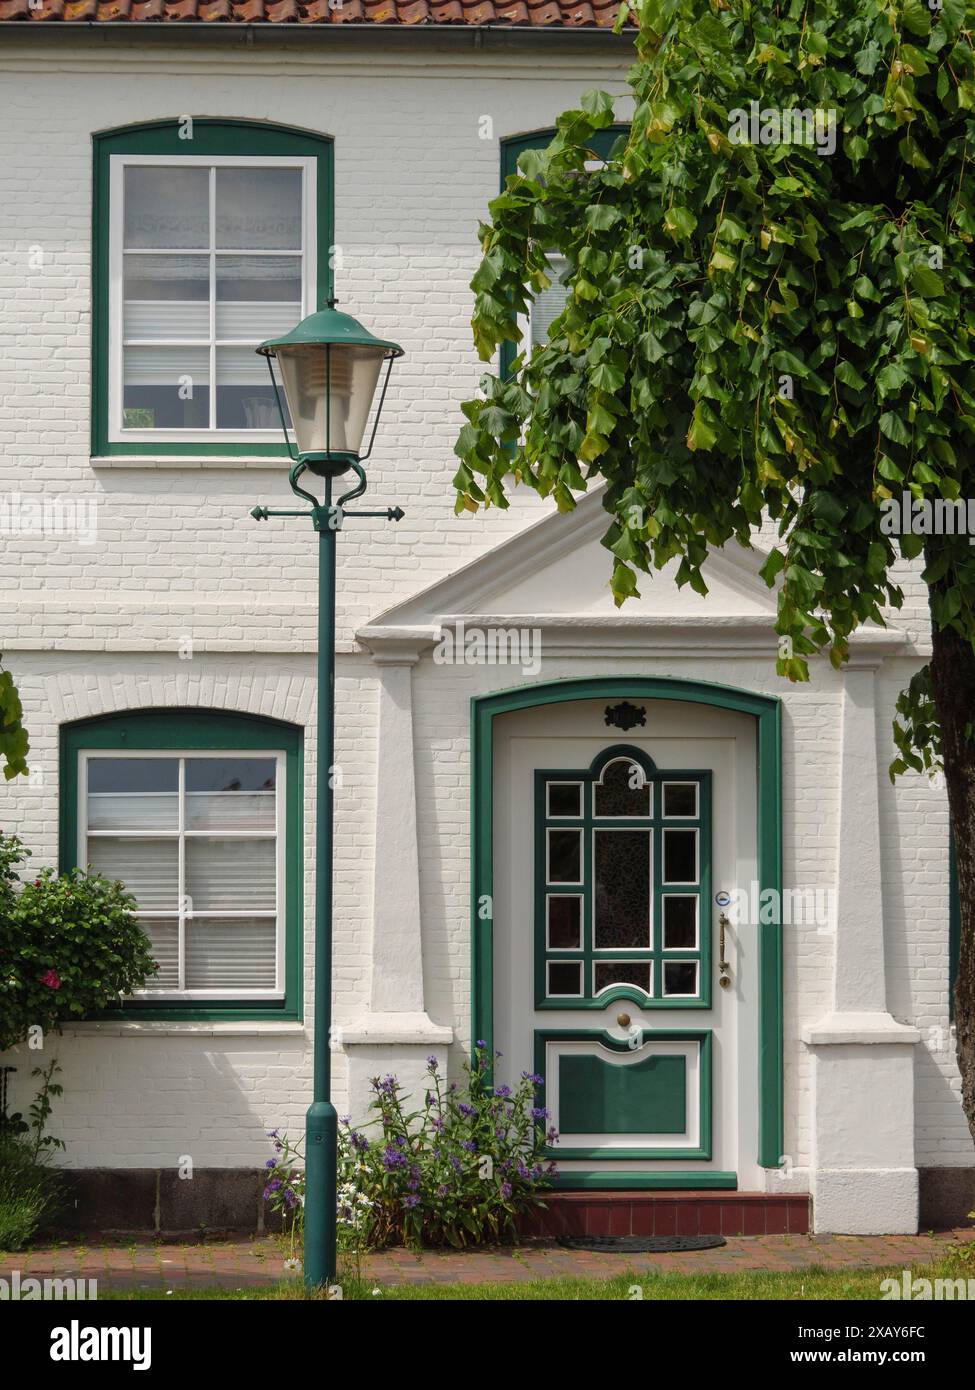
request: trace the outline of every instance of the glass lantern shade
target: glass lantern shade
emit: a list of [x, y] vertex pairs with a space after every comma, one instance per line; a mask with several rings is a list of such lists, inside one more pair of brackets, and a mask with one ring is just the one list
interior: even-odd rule
[[[362, 453], [363, 438], [383, 366], [388, 364], [383, 392], [392, 360], [403, 354], [398, 344], [377, 338], [350, 316], [337, 311], [332, 300], [328, 307], [304, 318], [288, 335], [263, 343], [257, 350], [270, 359], [277, 358], [299, 458], [331, 464], [346, 463], [367, 457], [372, 444]], [[372, 435], [378, 422], [378, 409]]]
[[355, 347], [323, 344], [278, 348], [277, 358], [296, 439], [299, 455], [359, 455], [369, 413], [386, 353], [383, 348]]

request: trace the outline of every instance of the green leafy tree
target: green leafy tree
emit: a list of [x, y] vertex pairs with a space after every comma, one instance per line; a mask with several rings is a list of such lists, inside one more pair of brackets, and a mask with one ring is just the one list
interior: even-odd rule
[[3, 761], [4, 776], [8, 780], [28, 772], [26, 757], [29, 747], [27, 732], [23, 725], [23, 711], [18, 692], [10, 672], [0, 669], [0, 755]]
[[679, 557], [677, 581], [706, 594], [701, 568], [709, 550], [734, 540], [745, 546], [771, 522], [772, 548], [762, 574], [778, 592], [779, 673], [805, 681], [811, 656], [844, 663], [851, 631], [901, 605], [906, 560], [918, 562], [929, 592], [933, 657], [899, 699], [892, 773], [944, 769], [956, 846], [962, 929], [955, 1012], [964, 1109], [975, 1136], [975, 554], [965, 534], [897, 534], [888, 506], [907, 492], [919, 508], [975, 499], [975, 406], [972, 190], [975, 186], [974, 0], [780, 0], [631, 0], [639, 26], [631, 75], [632, 124], [603, 165], [593, 167], [592, 137], [615, 119], [611, 97], [594, 91], [561, 117], [548, 150], [527, 152], [481, 228], [483, 259], [475, 276], [474, 338], [483, 359], [519, 336], [517, 317], [548, 282], [548, 253], [568, 260], [569, 299], [546, 345], [516, 359], [508, 377], [486, 375], [456, 444], [458, 510], [505, 505], [512, 477], [569, 510], [590, 480], [605, 481], [612, 588], [618, 604], [638, 592], [638, 576]]

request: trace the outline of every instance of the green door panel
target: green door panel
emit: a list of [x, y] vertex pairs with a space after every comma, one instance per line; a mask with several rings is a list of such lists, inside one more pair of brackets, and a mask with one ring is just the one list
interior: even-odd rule
[[629, 1065], [614, 1064], [597, 1056], [563, 1055], [559, 1060], [559, 1117], [563, 1133], [686, 1134], [686, 1062], [683, 1056], [653, 1056]]

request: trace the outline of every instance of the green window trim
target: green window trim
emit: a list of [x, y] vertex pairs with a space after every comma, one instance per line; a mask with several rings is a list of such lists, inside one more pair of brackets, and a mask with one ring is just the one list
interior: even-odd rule
[[[472, 869], [471, 874], [471, 961], [472, 1039], [484, 1042], [489, 1058], [494, 1052], [494, 962], [493, 921], [488, 907], [493, 901], [494, 719], [502, 714], [559, 702], [591, 699], [680, 700], [745, 713], [756, 719], [756, 754], [758, 879], [761, 890], [773, 889], [775, 902], [781, 903], [782, 875], [781, 705], [778, 698], [718, 684], [677, 678], [613, 676], [558, 680], [472, 697], [471, 770]], [[757, 970], [759, 1033], [756, 1083], [759, 1099], [758, 1164], [777, 1169], [784, 1162], [783, 945], [781, 920], [762, 925], [758, 947]], [[749, 1076], [741, 1076], [741, 1085], [753, 1084]]]
[[113, 155], [231, 156], [313, 158], [317, 164], [316, 195], [316, 272], [315, 309], [326, 308], [333, 291], [332, 257], [334, 214], [333, 142], [331, 137], [311, 131], [263, 122], [235, 119], [193, 118], [193, 140], [179, 138], [185, 117], [176, 117], [99, 132], [93, 136], [92, 241], [92, 356], [91, 453], [96, 458], [147, 456], [161, 458], [288, 458], [285, 443], [234, 441], [109, 441], [110, 233], [112, 211], [110, 203], [110, 160]]
[[179, 1022], [301, 1022], [303, 1015], [303, 736], [300, 727], [277, 720], [234, 713], [189, 708], [136, 711], [87, 719], [61, 726], [60, 753], [59, 866], [62, 873], [78, 866], [79, 754], [91, 751], [165, 750], [169, 749], [246, 751], [273, 747], [284, 752], [286, 772], [284, 875], [284, 998], [249, 1002], [241, 999], [202, 1001], [127, 1000], [123, 1006], [92, 1016], [104, 1020]]
[[[505, 191], [507, 179], [518, 172], [517, 165], [520, 155], [528, 149], [546, 149], [557, 133], [553, 127], [504, 138], [500, 141], [500, 193]], [[629, 134], [630, 127], [626, 124], [616, 124], [594, 133], [590, 142], [593, 150], [599, 158], [606, 159], [618, 137]], [[501, 344], [499, 374], [503, 380], [510, 375], [513, 361], [524, 346], [507, 340]]]
[[[637, 747], [621, 743], [602, 750], [587, 769], [537, 770], [535, 774], [535, 1005], [538, 1010], [602, 1010], [615, 1001], [628, 1000], [645, 1009], [710, 1009], [712, 1002], [711, 957], [711, 773], [706, 770], [661, 770]], [[595, 949], [593, 837], [594, 830], [613, 831], [631, 829], [650, 830], [652, 851], [651, 943], [648, 948]], [[609, 765], [621, 759], [639, 766], [652, 795], [651, 814], [640, 818], [596, 816], [593, 789]], [[546, 834], [550, 828], [580, 830], [583, 837], [583, 881], [578, 885], [547, 882]], [[664, 884], [662, 869], [663, 831], [686, 828], [698, 831], [698, 877], [694, 884]], [[547, 940], [547, 899], [566, 896], [582, 898], [582, 948], [576, 949], [549, 947]], [[663, 898], [668, 895], [697, 898], [697, 947], [663, 950]], [[646, 962], [652, 965], [652, 996], [633, 985], [621, 983], [594, 994], [593, 965], [601, 961], [608, 963]], [[547, 807], [547, 787], [559, 781], [582, 784], [582, 815], [574, 817], [554, 817]], [[697, 814], [692, 817], [664, 817], [663, 783], [693, 783], [698, 787]], [[547, 978], [549, 962], [581, 963], [583, 986], [581, 997], [549, 995]], [[698, 966], [698, 989], [694, 995], [664, 995], [662, 987], [664, 962], [675, 964], [691, 961]]]

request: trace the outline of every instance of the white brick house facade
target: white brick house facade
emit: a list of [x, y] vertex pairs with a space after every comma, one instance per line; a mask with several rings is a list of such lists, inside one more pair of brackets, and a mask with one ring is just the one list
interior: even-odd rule
[[[96, 537], [5, 534], [0, 559], [5, 600], [0, 645], [23, 699], [32, 746], [30, 779], [3, 786], [0, 825], [25, 839], [37, 865], [58, 862], [60, 732], [73, 721], [146, 710], [235, 712], [289, 722], [304, 731], [305, 994], [302, 1020], [86, 1023], [55, 1040], [66, 1087], [55, 1121], [73, 1169], [170, 1169], [188, 1154], [201, 1169], [259, 1168], [267, 1156], [266, 1128], [300, 1130], [310, 1093], [314, 829], [316, 548], [305, 522], [252, 523], [250, 507], [292, 505], [282, 462], [196, 456], [91, 456], [92, 135], [138, 121], [247, 120], [306, 129], [334, 140], [334, 272], [341, 307], [406, 349], [390, 387], [364, 505], [400, 504], [405, 521], [351, 523], [339, 537], [336, 790], [335, 1099], [339, 1109], [361, 1107], [366, 1079], [381, 1070], [410, 1077], [431, 1050], [457, 1071], [471, 1039], [471, 699], [526, 683], [643, 676], [729, 687], [782, 701], [782, 882], [835, 891], [839, 929], [783, 928], [783, 1166], [754, 1165], [754, 1142], [740, 1135], [754, 1167], [743, 1187], [812, 1192], [819, 1230], [916, 1230], [918, 1170], [973, 1169], [949, 1026], [948, 823], [944, 792], [920, 778], [887, 779], [894, 699], [926, 655], [924, 587], [907, 576], [908, 601], [887, 633], [866, 635], [845, 674], [818, 668], [810, 685], [788, 688], [776, 676], [769, 600], [743, 557], [721, 557], [707, 602], [657, 577], [618, 618], [605, 596], [609, 565], [594, 540], [598, 506], [561, 520], [529, 493], [507, 510], [455, 520], [450, 482], [460, 400], [473, 393], [480, 369], [470, 343], [470, 279], [479, 260], [475, 226], [498, 187], [501, 139], [546, 128], [593, 85], [623, 95], [628, 53], [608, 46], [453, 47], [359, 44], [104, 43], [0, 34], [0, 79], [6, 89], [2, 160], [0, 467], [6, 496], [96, 500]], [[432, 657], [438, 627], [465, 615], [541, 631], [542, 667], [530, 677], [497, 665], [439, 665]], [[15, 1054], [14, 1100], [27, 1096], [28, 1057]]]

